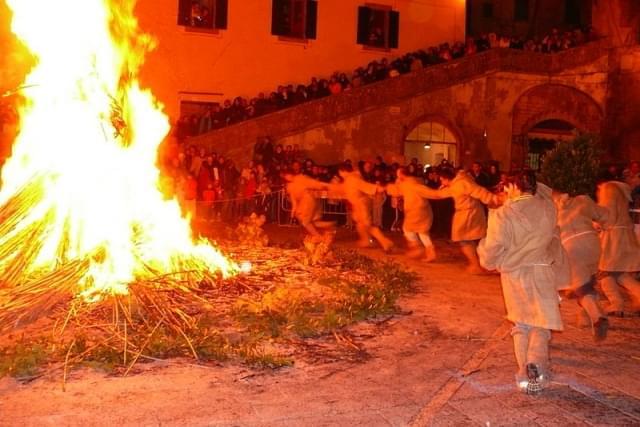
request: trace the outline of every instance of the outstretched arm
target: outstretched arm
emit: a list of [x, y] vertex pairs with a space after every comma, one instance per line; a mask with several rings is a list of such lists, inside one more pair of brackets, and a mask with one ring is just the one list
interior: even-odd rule
[[487, 234], [480, 242], [477, 250], [480, 263], [483, 267], [489, 270], [499, 270], [503, 260], [507, 245], [509, 240], [510, 230], [509, 224], [505, 220], [500, 209], [493, 211], [489, 211]]

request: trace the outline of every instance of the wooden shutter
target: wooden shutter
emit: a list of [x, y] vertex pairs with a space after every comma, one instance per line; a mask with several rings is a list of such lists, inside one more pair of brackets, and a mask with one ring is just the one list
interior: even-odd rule
[[389, 23], [388, 46], [390, 48], [398, 48], [399, 44], [399, 12], [395, 11], [389, 11]]
[[286, 6], [284, 2], [288, 0], [272, 0], [272, 19], [271, 34], [273, 35], [286, 36], [288, 31], [284, 28], [283, 17], [283, 12]]
[[371, 8], [364, 6], [360, 6], [358, 9], [358, 16], [357, 39], [357, 44], [368, 44], [369, 30], [369, 23], [371, 12]]
[[178, 10], [177, 21], [178, 25], [190, 25], [191, 5], [191, 0], [179, 0], [178, 5]]
[[228, 0], [215, 0], [215, 21], [214, 26], [218, 29], [226, 29], [228, 21]]
[[318, 4], [316, 0], [307, 0], [306, 11], [305, 39], [317, 39], [317, 26], [318, 8]]

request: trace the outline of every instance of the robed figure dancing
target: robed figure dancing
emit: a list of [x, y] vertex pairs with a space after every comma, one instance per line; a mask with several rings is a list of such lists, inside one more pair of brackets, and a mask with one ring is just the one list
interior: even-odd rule
[[[600, 258], [600, 241], [594, 223], [601, 225], [605, 222], [608, 216], [608, 209], [598, 206], [588, 195], [579, 195], [572, 197], [565, 193], [553, 191], [552, 196], [557, 212], [557, 219], [562, 245], [566, 252], [570, 267], [570, 281], [560, 287], [560, 294], [569, 299], [575, 299], [584, 312], [589, 317], [593, 332], [594, 339], [599, 342], [606, 337], [608, 326], [608, 319], [598, 304], [598, 295], [595, 289], [597, 281], [596, 277]], [[549, 187], [544, 187], [544, 191], [550, 192]]]
[[322, 208], [320, 199], [316, 196], [318, 191], [327, 190], [328, 184], [322, 182], [302, 174], [284, 173], [282, 176], [287, 183], [286, 190], [289, 195], [292, 205], [292, 214], [299, 222], [313, 240], [318, 241], [322, 239], [325, 234], [333, 232], [334, 224], [328, 221], [322, 221]]
[[599, 205], [608, 209], [607, 219], [604, 223], [600, 234], [601, 254], [599, 266], [601, 287], [609, 303], [607, 310], [609, 315], [620, 317], [624, 315], [625, 302], [620, 290], [620, 285], [628, 291], [632, 299], [631, 312], [640, 312], [640, 283], [631, 275], [640, 270], [640, 246], [634, 233], [632, 221], [629, 214], [629, 204], [631, 200], [631, 188], [626, 184], [615, 180], [599, 184], [597, 197]]
[[418, 258], [424, 256], [426, 262], [430, 262], [436, 259], [436, 251], [429, 234], [433, 221], [433, 213], [428, 198], [439, 198], [437, 191], [426, 186], [416, 178], [408, 175], [405, 168], [402, 167], [397, 170], [397, 179], [395, 183], [389, 184], [385, 187], [385, 191], [390, 195], [396, 197], [402, 197], [404, 201], [404, 211], [403, 232], [410, 250], [408, 255], [413, 258]]
[[556, 224], [556, 212], [552, 201], [536, 194], [536, 180], [533, 172], [524, 172], [516, 176], [506, 190], [507, 198], [503, 207], [490, 211], [486, 236], [479, 244], [478, 251], [480, 262], [486, 268], [500, 272], [503, 294], [507, 311], [507, 318], [515, 325], [512, 330], [514, 350], [518, 366], [516, 381], [520, 390], [529, 393], [537, 393], [547, 385], [549, 380], [549, 342], [552, 330], [563, 330], [560, 312], [557, 285], [569, 279], [569, 271], [559, 239]]
[[500, 198], [474, 182], [472, 178], [463, 171], [456, 172], [453, 168], [444, 167], [439, 169], [438, 173], [444, 188], [438, 190], [433, 198], [447, 198], [452, 197], [454, 200], [455, 210], [452, 222], [451, 240], [460, 244], [461, 250], [468, 263], [467, 271], [474, 274], [483, 273], [484, 271], [479, 264], [476, 249], [479, 240], [486, 236], [487, 222], [484, 204], [494, 207], [500, 204]]
[[393, 246], [393, 242], [384, 235], [380, 229], [372, 224], [372, 198], [376, 193], [384, 191], [381, 187], [365, 181], [359, 172], [355, 171], [348, 165], [342, 165], [339, 170], [339, 174], [343, 181], [341, 184], [333, 184], [330, 186], [332, 193], [341, 193], [344, 198], [351, 204], [352, 210], [352, 217], [355, 224], [359, 237], [358, 246], [362, 247], [366, 247], [370, 246], [370, 237], [373, 237], [381, 246], [385, 251], [389, 251]]

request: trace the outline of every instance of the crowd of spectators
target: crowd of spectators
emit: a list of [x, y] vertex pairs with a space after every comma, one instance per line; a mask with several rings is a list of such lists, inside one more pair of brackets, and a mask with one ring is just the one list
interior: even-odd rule
[[[346, 160], [327, 165], [316, 163], [295, 145], [275, 145], [266, 138], [254, 146], [253, 159], [244, 165], [237, 165], [220, 153], [211, 152], [188, 145], [178, 146], [178, 151], [169, 156], [164, 166], [162, 186], [166, 194], [175, 195], [192, 217], [207, 221], [222, 221], [232, 224], [253, 213], [264, 214], [269, 222], [287, 223], [290, 219], [284, 195], [285, 182], [282, 177], [284, 172], [301, 173], [321, 181], [337, 183], [341, 181], [337, 170], [345, 163], [360, 171], [366, 181], [383, 185], [395, 182], [397, 169], [405, 165], [409, 174], [423, 181], [425, 185], [435, 189], [440, 187], [438, 168], [442, 166], [456, 167], [445, 159], [438, 165], [422, 165], [416, 157], [404, 165], [397, 162], [388, 163], [380, 156], [365, 160]], [[478, 184], [495, 193], [503, 192], [509, 176], [522, 167], [513, 163], [508, 171], [502, 171], [498, 162], [472, 162], [467, 172]], [[377, 195], [372, 201], [372, 217], [375, 225], [388, 230], [400, 230], [402, 217], [402, 202], [396, 198]], [[627, 182], [633, 190], [633, 207], [639, 211], [632, 215], [635, 223], [640, 225], [640, 163], [633, 161], [623, 167], [616, 164], [610, 164], [604, 172], [603, 179]], [[433, 231], [435, 235], [448, 235], [453, 208], [451, 200], [433, 200], [432, 204], [434, 215]], [[347, 205], [343, 201], [327, 199], [328, 210], [337, 214], [332, 218], [344, 225], [350, 225]]]
[[[181, 145], [178, 152], [172, 154], [164, 166], [162, 186], [165, 193], [177, 196], [183, 206], [190, 212], [192, 217], [214, 221], [218, 220], [233, 223], [252, 213], [264, 214], [269, 222], [288, 220], [286, 206], [282, 205], [281, 197], [284, 189], [283, 172], [301, 173], [324, 182], [340, 182], [338, 170], [341, 165], [346, 163], [359, 170], [365, 180], [382, 185], [395, 181], [397, 168], [404, 166], [397, 162], [386, 163], [380, 155], [374, 159], [353, 161], [348, 159], [331, 165], [317, 164], [296, 146], [273, 145], [270, 140], [266, 139], [254, 146], [253, 160], [244, 165], [236, 165], [222, 154], [213, 152], [187, 145]], [[401, 205], [398, 200], [381, 196], [374, 200], [374, 220], [378, 226], [388, 229], [398, 227], [401, 219]], [[474, 163], [470, 171], [480, 184], [495, 191], [502, 191], [501, 185], [506, 181], [506, 174], [501, 174], [496, 163], [491, 163], [485, 172], [481, 163]], [[440, 186], [436, 166], [425, 166], [415, 158], [405, 165], [409, 174], [419, 178], [428, 186], [436, 189]], [[333, 205], [333, 210], [341, 214], [336, 219], [349, 226], [347, 208], [342, 201], [328, 200]], [[449, 202], [437, 201], [436, 206], [442, 205], [442, 211], [450, 212]], [[453, 166], [446, 159], [439, 166]], [[447, 230], [449, 226], [443, 225], [443, 230]]]
[[322, 98], [413, 71], [495, 48], [510, 48], [545, 53], [553, 53], [572, 48], [594, 39], [592, 31], [577, 30], [562, 33], [555, 29], [547, 37], [524, 40], [518, 37], [501, 37], [493, 33], [482, 35], [476, 38], [470, 37], [465, 42], [447, 43], [409, 53], [390, 61], [385, 58], [371, 62], [365, 67], [359, 67], [349, 76], [345, 73], [335, 73], [328, 78], [313, 77], [308, 85], [282, 85], [269, 94], [261, 93], [249, 100], [242, 97], [224, 101], [222, 105], [212, 105], [201, 115], [182, 116], [176, 125], [176, 137], [181, 142], [187, 137], [196, 135], [313, 100]]

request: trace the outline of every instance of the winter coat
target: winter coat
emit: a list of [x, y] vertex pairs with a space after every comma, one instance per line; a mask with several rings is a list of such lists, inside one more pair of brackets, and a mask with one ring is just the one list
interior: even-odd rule
[[599, 206], [589, 197], [585, 195], [570, 198], [568, 194], [553, 195], [553, 199], [557, 212], [557, 221], [560, 232], [560, 238], [569, 260], [571, 275], [569, 283], [560, 286], [560, 289], [577, 289], [590, 281], [593, 275], [597, 274], [600, 255], [600, 243], [598, 235], [593, 223], [602, 223], [607, 219], [608, 210]]
[[404, 201], [404, 213], [403, 232], [428, 233], [432, 225], [433, 219], [433, 213], [427, 198], [433, 198], [437, 195], [437, 191], [427, 187], [420, 182], [417, 178], [411, 177], [405, 177], [392, 184], [386, 185], [386, 191], [389, 195], [397, 197], [403, 197]]
[[640, 246], [633, 231], [633, 225], [629, 213], [629, 203], [631, 199], [631, 189], [627, 184], [617, 181], [610, 181], [600, 185], [598, 192], [598, 204], [608, 209], [608, 216], [603, 225], [600, 235], [601, 255], [599, 265], [600, 271], [615, 272], [631, 272], [640, 271]]
[[501, 207], [490, 212], [486, 237], [482, 239], [478, 247], [479, 261], [485, 268], [500, 271], [501, 281], [508, 319], [513, 322], [548, 329], [563, 330], [557, 291], [558, 280], [567, 280], [569, 268], [567, 264], [565, 273], [554, 268], [554, 264], [563, 265], [563, 254], [556, 228], [556, 212], [552, 202], [539, 196], [526, 195], [517, 199], [508, 201]]
[[451, 181], [448, 187], [439, 190], [434, 194], [432, 198], [446, 198], [451, 197], [454, 199], [455, 211], [452, 222], [452, 231], [451, 238], [454, 242], [479, 240], [485, 236], [487, 227], [487, 221], [485, 211], [483, 204], [497, 204], [497, 196], [487, 190], [479, 185], [468, 175], [462, 171]]
[[293, 177], [292, 181], [287, 184], [286, 188], [292, 203], [292, 214], [299, 220], [302, 225], [308, 224], [314, 221], [321, 219], [322, 213], [320, 200], [315, 196], [314, 191], [326, 189], [327, 184], [321, 182], [302, 174], [298, 174]]

